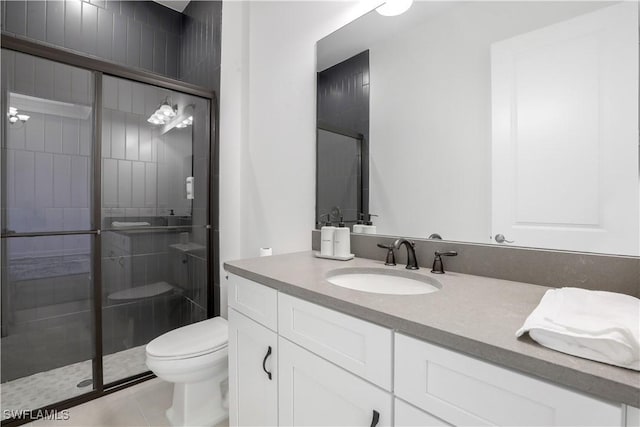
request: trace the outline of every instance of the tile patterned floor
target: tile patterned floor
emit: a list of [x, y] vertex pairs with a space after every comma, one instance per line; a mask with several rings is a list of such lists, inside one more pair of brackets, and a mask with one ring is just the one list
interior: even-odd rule
[[[69, 419], [65, 421], [39, 420], [26, 425], [30, 427], [92, 427], [96, 426], [107, 427], [164, 427], [170, 425], [164, 414], [171, 405], [173, 385], [156, 378], [70, 409], [69, 414]], [[229, 423], [225, 421], [215, 427], [227, 427]]]
[[[83, 394], [91, 390], [91, 385], [78, 389], [77, 384], [83, 380], [92, 378], [92, 361], [88, 360], [48, 371], [39, 373], [1, 384], [0, 389], [2, 412], [2, 417], [6, 418], [5, 410], [20, 410], [37, 409], [52, 403]], [[148, 370], [145, 363], [145, 346], [140, 346], [105, 356], [103, 361], [104, 369], [104, 378], [105, 384], [140, 373]]]

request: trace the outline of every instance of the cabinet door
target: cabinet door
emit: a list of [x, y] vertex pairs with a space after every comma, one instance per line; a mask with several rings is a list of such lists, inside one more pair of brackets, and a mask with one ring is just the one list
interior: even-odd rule
[[278, 425], [277, 408], [277, 394], [278, 390], [277, 361], [278, 351], [276, 334], [272, 331], [232, 309], [229, 309], [229, 374], [230, 400], [229, 413], [231, 426], [274, 426]]
[[278, 328], [279, 335], [355, 374], [370, 381], [388, 391], [392, 391], [392, 331], [382, 327], [285, 294], [278, 293]]
[[394, 419], [395, 417], [394, 426], [397, 427], [450, 427], [452, 425], [417, 408], [397, 398], [395, 400], [395, 412]]
[[626, 409], [626, 427], [635, 427], [640, 426], [640, 409], [631, 406], [627, 406]]
[[278, 293], [276, 290], [255, 282], [233, 274], [229, 274], [228, 281], [228, 305], [238, 312], [267, 327], [272, 330], [277, 331], [277, 303]]
[[279, 337], [279, 418], [281, 426], [391, 426], [391, 414], [392, 398], [390, 394], [358, 377], [315, 355], [285, 339]]
[[395, 334], [395, 363], [394, 388], [396, 396], [437, 417], [458, 426], [622, 426], [622, 405], [608, 402], [464, 355], [453, 351], [400, 334]]

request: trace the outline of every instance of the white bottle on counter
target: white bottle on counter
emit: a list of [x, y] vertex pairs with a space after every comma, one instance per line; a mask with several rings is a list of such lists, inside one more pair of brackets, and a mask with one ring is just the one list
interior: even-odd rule
[[334, 246], [336, 226], [335, 228], [329, 221], [321, 228], [321, 247], [320, 254], [324, 256], [334, 256]]
[[364, 224], [362, 228], [362, 233], [367, 234], [376, 234], [377, 232], [377, 228], [373, 223], [371, 220], [372, 215], [377, 217], [377, 215], [369, 214], [368, 215], [368, 219]]
[[347, 257], [352, 254], [350, 254], [350, 230], [343, 221], [342, 217], [340, 222], [334, 233], [334, 256], [339, 257]]

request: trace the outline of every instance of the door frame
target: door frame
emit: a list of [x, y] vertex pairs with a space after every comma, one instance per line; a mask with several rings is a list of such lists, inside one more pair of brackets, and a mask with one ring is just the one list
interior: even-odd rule
[[[149, 371], [110, 383], [108, 388], [104, 387], [103, 381], [102, 348], [102, 288], [101, 265], [101, 204], [102, 116], [102, 80], [104, 75], [125, 79], [199, 97], [209, 101], [209, 157], [207, 190], [209, 197], [207, 212], [208, 221], [207, 230], [207, 319], [220, 314], [219, 216], [219, 128], [217, 124], [219, 116], [217, 93], [212, 90], [147, 71], [130, 68], [110, 62], [78, 54], [65, 49], [44, 45], [24, 39], [2, 34], [0, 41], [1, 48], [53, 61], [87, 70], [94, 75], [94, 93], [93, 172], [91, 176], [93, 195], [91, 199], [92, 219], [92, 229], [84, 231], [2, 234], [2, 239], [13, 237], [38, 237], [50, 235], [81, 234], [93, 235], [93, 264], [92, 264], [95, 353], [93, 360], [93, 373], [95, 389], [82, 395], [51, 404], [41, 408], [31, 408], [34, 413], [54, 416], [58, 412], [156, 377]], [[1, 422], [2, 427], [16, 426], [34, 421], [34, 419], [9, 418]]]

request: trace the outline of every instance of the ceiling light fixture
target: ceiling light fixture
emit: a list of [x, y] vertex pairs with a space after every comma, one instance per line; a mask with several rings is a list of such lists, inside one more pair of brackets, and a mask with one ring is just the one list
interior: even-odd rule
[[177, 105], [172, 105], [170, 98], [166, 98], [158, 107], [155, 111], [147, 120], [150, 123], [154, 125], [164, 125], [173, 118], [177, 115]]
[[9, 111], [8, 115], [10, 124], [14, 124], [18, 122], [24, 123], [28, 121], [30, 117], [29, 115], [19, 113], [18, 109], [14, 107], [9, 107]]
[[396, 16], [401, 14], [407, 11], [411, 6], [414, 0], [388, 0], [382, 5], [375, 9], [380, 15], [387, 16]]
[[174, 116], [170, 118], [161, 111], [162, 114], [155, 113], [147, 120], [153, 124], [162, 125], [161, 134], [163, 135], [169, 132], [173, 129], [184, 129], [193, 126], [195, 107], [192, 103], [179, 108], [174, 104], [173, 111]]

